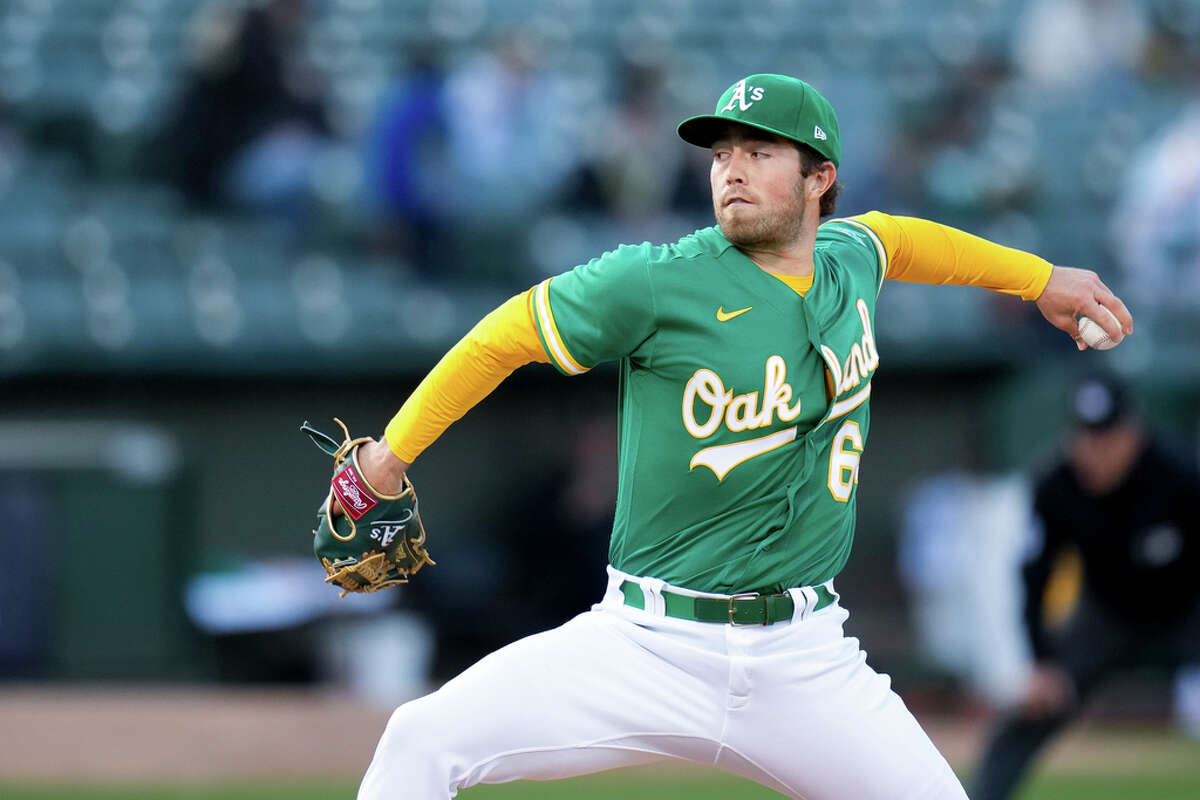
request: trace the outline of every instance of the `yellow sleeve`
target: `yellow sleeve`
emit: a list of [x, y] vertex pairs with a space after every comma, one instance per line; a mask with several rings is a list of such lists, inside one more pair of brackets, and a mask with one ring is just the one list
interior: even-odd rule
[[886, 279], [933, 284], [971, 285], [1018, 296], [1025, 300], [1037, 300], [1048, 282], [1053, 265], [1038, 256], [1019, 250], [1002, 246], [954, 228], [929, 221], [910, 217], [893, 216], [874, 211], [849, 218], [867, 226], [878, 236], [888, 256]]
[[532, 289], [513, 297], [484, 317], [447, 353], [422, 381], [385, 428], [385, 436], [389, 447], [396, 456], [410, 464], [455, 421], [480, 402], [517, 368], [528, 363], [548, 361], [535, 328], [530, 304]]

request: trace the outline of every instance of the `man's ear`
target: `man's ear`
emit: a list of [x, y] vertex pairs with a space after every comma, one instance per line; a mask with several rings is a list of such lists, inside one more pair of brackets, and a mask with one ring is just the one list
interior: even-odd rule
[[816, 168], [815, 173], [821, 177], [822, 181], [819, 187], [819, 193], [824, 194], [837, 181], [837, 168], [831, 161], [825, 161]]

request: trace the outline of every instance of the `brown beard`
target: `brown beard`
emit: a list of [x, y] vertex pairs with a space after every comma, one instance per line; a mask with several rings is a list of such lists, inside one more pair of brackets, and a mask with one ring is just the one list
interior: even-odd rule
[[793, 243], [799, 236], [806, 204], [803, 192], [803, 175], [795, 183], [791, 202], [777, 213], [772, 214], [758, 213], [749, 218], [735, 219], [730, 208], [721, 207], [714, 196], [714, 215], [722, 233], [728, 241], [743, 249], [773, 249]]

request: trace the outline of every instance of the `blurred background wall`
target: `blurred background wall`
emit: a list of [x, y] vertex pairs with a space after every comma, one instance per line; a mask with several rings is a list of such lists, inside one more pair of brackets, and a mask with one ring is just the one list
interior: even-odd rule
[[[615, 370], [566, 380], [545, 366], [526, 367], [444, 436], [413, 468], [437, 565], [401, 591], [338, 602], [311, 558], [309, 532], [328, 463], [297, 431], [305, 418], [329, 429], [337, 415], [357, 434], [376, 434], [434, 361], [487, 310], [532, 284], [626, 241], [669, 241], [710, 221], [705, 153], [678, 142], [673, 126], [748, 72], [784, 72], [813, 82], [839, 109], [844, 147], [842, 214], [878, 209], [933, 218], [1065, 264], [1095, 268], [1131, 305], [1138, 333], [1113, 352], [1080, 354], [1028, 304], [970, 289], [888, 284], [880, 300], [873, 431], [863, 470], [856, 554], [839, 584], [875, 665], [914, 685], [946, 670], [915, 635], [897, 557], [914, 499], [942, 486], [952, 506], [971, 495], [952, 481], [1025, 480], [1057, 446], [1066, 385], [1084, 369], [1106, 368], [1131, 378], [1152, 421], [1183, 449], [1196, 450], [1200, 388], [1200, 7], [1185, 0], [730, 2], [707, 0], [6, 0], [0, 7], [0, 406], [0, 553], [0, 679], [338, 680], [357, 624], [372, 620], [377, 661], [414, 683], [446, 676], [492, 647], [581, 611], [603, 586], [604, 534], [613, 494]], [[1019, 492], [1009, 504], [1008, 553], [1023, 524]], [[479, 597], [503, 613], [479, 620]]]

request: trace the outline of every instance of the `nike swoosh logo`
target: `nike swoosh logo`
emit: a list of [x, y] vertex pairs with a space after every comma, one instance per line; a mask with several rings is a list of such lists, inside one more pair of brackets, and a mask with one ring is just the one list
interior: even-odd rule
[[719, 307], [716, 312], [716, 317], [719, 322], [725, 322], [730, 320], [751, 310], [754, 307], [746, 307], [739, 310], [728, 312], [724, 312], [723, 307]]
[[796, 439], [797, 427], [793, 427], [761, 437], [745, 441], [705, 448], [699, 451], [692, 457], [688, 471], [698, 466], [705, 466], [712, 470], [719, 482], [735, 467], [748, 460], [772, 451]]

